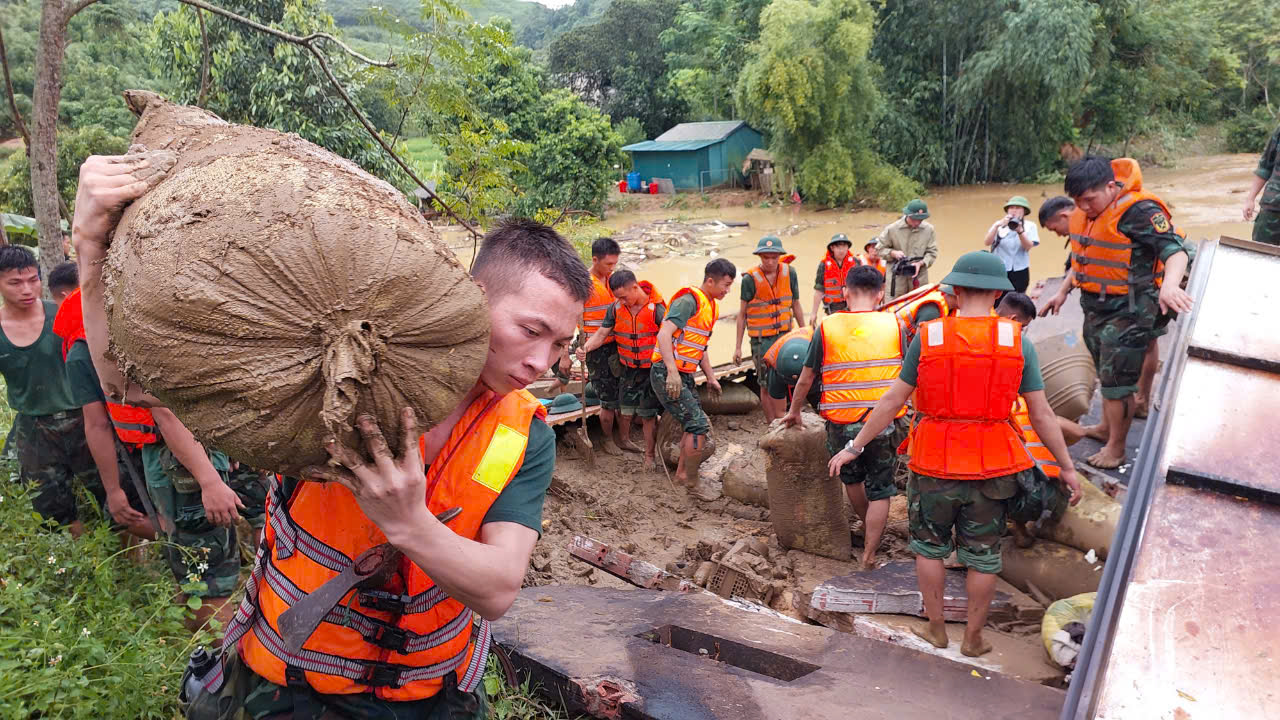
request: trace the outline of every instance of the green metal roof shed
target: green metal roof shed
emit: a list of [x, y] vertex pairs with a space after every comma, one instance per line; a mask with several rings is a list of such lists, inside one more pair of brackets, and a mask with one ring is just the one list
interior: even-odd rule
[[631, 153], [634, 168], [647, 182], [657, 178], [670, 178], [677, 190], [698, 190], [742, 181], [742, 163], [751, 150], [763, 145], [762, 135], [742, 121], [680, 123], [655, 139], [625, 146], [623, 150]]

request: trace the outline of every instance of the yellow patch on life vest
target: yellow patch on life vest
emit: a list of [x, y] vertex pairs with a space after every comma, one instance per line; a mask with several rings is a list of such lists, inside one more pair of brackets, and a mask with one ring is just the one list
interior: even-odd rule
[[1151, 223], [1157, 232], [1166, 233], [1170, 231], [1171, 227], [1167, 216], [1162, 212], [1158, 212], [1151, 216]]
[[495, 430], [483, 457], [477, 467], [472, 479], [476, 482], [493, 491], [499, 493], [503, 490], [524, 453], [528, 442], [527, 436], [504, 424], [499, 424]]

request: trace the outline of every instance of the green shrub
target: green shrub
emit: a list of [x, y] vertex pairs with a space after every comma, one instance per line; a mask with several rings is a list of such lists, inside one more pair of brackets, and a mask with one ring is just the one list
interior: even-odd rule
[[[100, 126], [90, 126], [74, 130], [62, 130], [58, 133], [57, 168], [59, 190], [69, 208], [73, 208], [78, 180], [79, 168], [90, 155], [113, 155], [122, 154], [128, 149], [128, 140], [112, 135]], [[19, 151], [0, 163], [0, 205], [7, 212], [34, 217], [29, 164], [25, 153]]]
[[1233, 152], [1261, 153], [1280, 120], [1264, 106], [1258, 106], [1250, 113], [1241, 113], [1225, 123], [1225, 137], [1228, 151]]

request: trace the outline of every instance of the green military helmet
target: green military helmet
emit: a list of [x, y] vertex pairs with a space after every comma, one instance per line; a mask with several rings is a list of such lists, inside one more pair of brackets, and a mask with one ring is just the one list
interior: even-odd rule
[[579, 411], [583, 409], [581, 404], [577, 397], [570, 393], [562, 393], [553, 399], [550, 405], [547, 409], [548, 414], [558, 414]]
[[1007, 212], [1010, 207], [1016, 206], [1024, 208], [1029, 216], [1032, 210], [1027, 199], [1023, 196], [1013, 196], [1007, 201], [1003, 207], [1003, 209]]
[[786, 252], [780, 238], [774, 235], [768, 235], [763, 237], [759, 240], [756, 248], [752, 253], [757, 255], [774, 253], [780, 255]]
[[833, 236], [827, 244], [827, 248], [830, 249], [832, 245], [842, 243], [850, 247], [853, 245], [845, 233], [838, 233]]
[[926, 203], [922, 200], [917, 198], [909, 202], [903, 209], [903, 215], [912, 219], [923, 220], [930, 216]]
[[972, 251], [960, 256], [950, 272], [941, 282], [954, 287], [987, 290], [1013, 291], [1013, 287], [1009, 280], [1002, 260], [994, 254], [986, 251]]
[[784, 342], [777, 355], [775, 371], [784, 378], [788, 385], [793, 385], [797, 382], [805, 364], [809, 352], [810, 340], [802, 337], [793, 337]]
[[587, 407], [591, 407], [600, 405], [600, 400], [593, 383], [588, 382], [585, 387], [583, 393]]

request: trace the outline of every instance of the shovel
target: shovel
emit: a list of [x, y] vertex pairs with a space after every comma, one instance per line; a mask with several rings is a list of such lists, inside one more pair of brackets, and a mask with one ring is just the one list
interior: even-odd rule
[[[576, 431], [576, 439], [583, 458], [588, 468], [594, 468], [596, 463], [594, 449], [588, 434], [587, 427], [585, 388], [589, 377], [584, 359], [581, 366], [584, 374], [580, 392], [581, 416], [581, 424]], [[586, 327], [585, 311], [582, 317], [582, 327]]]

